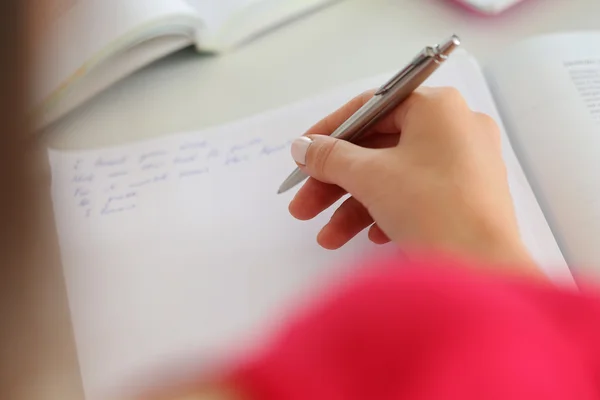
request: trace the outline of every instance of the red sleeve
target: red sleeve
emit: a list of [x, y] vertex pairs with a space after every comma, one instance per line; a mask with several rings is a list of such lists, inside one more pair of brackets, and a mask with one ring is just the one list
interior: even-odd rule
[[394, 258], [372, 266], [337, 287], [290, 321], [260, 353], [256, 354], [232, 374], [231, 379], [255, 400], [317, 400], [388, 399], [417, 400], [432, 399], [528, 399], [600, 399], [600, 298], [559, 289], [549, 284], [489, 276], [455, 262], [440, 259], [408, 264]]

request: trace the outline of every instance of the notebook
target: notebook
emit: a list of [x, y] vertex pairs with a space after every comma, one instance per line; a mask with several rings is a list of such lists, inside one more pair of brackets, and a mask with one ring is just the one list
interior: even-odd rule
[[43, 39], [38, 46], [35, 91], [32, 105], [36, 126], [42, 128], [54, 122], [120, 79], [154, 61], [192, 44], [201, 53], [220, 53], [228, 51], [252, 39], [284, 24], [332, 3], [337, 0], [55, 0], [51, 1], [41, 0], [35, 4], [37, 12], [36, 23]]
[[[338, 251], [327, 251], [317, 246], [315, 235], [331, 214], [331, 209], [310, 222], [295, 221], [286, 209], [295, 191], [276, 195], [279, 185], [295, 166], [289, 153], [290, 142], [318, 120], [364, 90], [381, 85], [394, 71], [390, 73], [358, 81], [308, 100], [244, 120], [195, 132], [185, 132], [123, 146], [83, 151], [50, 151], [53, 199], [69, 301], [83, 381], [88, 399], [102, 399], [111, 394], [141, 390], [140, 385], [160, 382], [167, 370], [170, 376], [211, 367], [233, 354], [259, 344], [275, 324], [336, 277], [351, 273], [353, 260], [392, 251], [392, 245], [376, 247], [362, 234]], [[522, 238], [533, 256], [556, 283], [572, 286], [580, 270], [570, 270], [568, 266], [600, 265], [600, 201], [600, 157], [600, 33], [575, 33], [534, 38], [517, 44], [483, 67], [465, 50], [458, 50], [425, 84], [432, 86], [453, 86], [459, 89], [473, 109], [491, 115], [502, 128], [503, 153]]]

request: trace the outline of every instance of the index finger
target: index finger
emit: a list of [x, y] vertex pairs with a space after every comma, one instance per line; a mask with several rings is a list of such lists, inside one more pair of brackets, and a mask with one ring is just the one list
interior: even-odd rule
[[341, 107], [318, 122], [309, 129], [304, 135], [313, 135], [317, 134], [328, 135], [332, 134], [338, 127], [357, 111], [374, 96], [376, 90], [369, 90], [355, 97]]
[[[371, 89], [355, 97], [335, 111], [324, 118], [311, 127], [304, 135], [314, 135], [318, 134], [325, 135], [330, 135], [343, 123], [348, 119], [366, 103], [373, 97], [378, 89]], [[399, 130], [396, 123], [394, 113], [392, 112], [374, 125], [369, 132], [375, 133], [390, 134], [398, 134]]]

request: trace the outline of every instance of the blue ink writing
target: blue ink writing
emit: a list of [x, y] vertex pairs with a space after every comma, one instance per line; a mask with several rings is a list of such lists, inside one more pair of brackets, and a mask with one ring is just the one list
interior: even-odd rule
[[158, 175], [148, 179], [134, 183], [128, 185], [132, 188], [137, 188], [145, 186], [151, 184], [167, 180], [168, 175], [169, 174], [165, 173], [164, 174]]
[[75, 168], [73, 169], [78, 170], [83, 162], [81, 159], [79, 159], [75, 162], [74, 167]]
[[85, 207], [89, 205], [90, 203], [89, 199], [85, 198], [84, 198], [79, 202], [79, 206], [81, 207]]
[[177, 164], [182, 164], [191, 163], [195, 161], [197, 157], [197, 154], [195, 154], [190, 156], [184, 157], [177, 157], [174, 159], [174, 163]]
[[228, 165], [237, 164], [248, 160], [248, 156], [242, 156], [232, 155], [228, 155], [225, 161], [225, 165]]
[[274, 146], [264, 145], [260, 153], [262, 155], [270, 155], [277, 152], [281, 151], [287, 148], [288, 147], [287, 143], [282, 145]]
[[136, 207], [134, 201], [137, 195], [137, 192], [133, 191], [122, 195], [116, 196], [109, 196], [104, 206], [101, 211], [101, 215], [107, 215], [112, 214], [119, 213], [133, 209]]
[[141, 155], [139, 161], [140, 163], [144, 163], [147, 160], [153, 158], [164, 156], [168, 154], [167, 151], [163, 150], [157, 150], [159, 151], [155, 151], [147, 153]]
[[101, 212], [102, 215], [107, 215], [125, 212], [136, 208], [136, 205], [134, 204], [118, 207], [113, 207], [109, 208], [108, 206], [110, 205], [109, 202]]
[[184, 177], [189, 177], [198, 175], [205, 174], [209, 172], [209, 168], [208, 167], [204, 167], [206, 168], [193, 170], [186, 171], [182, 171], [179, 176], [183, 178]]
[[90, 191], [84, 188], [79, 187], [75, 189], [74, 197], [81, 197], [88, 196], [90, 192]]
[[156, 169], [160, 168], [164, 166], [164, 163], [160, 162], [158, 163], [149, 163], [145, 164], [141, 167], [142, 169], [143, 170]]
[[219, 150], [217, 149], [213, 149], [208, 153], [207, 158], [208, 159], [217, 158], [219, 155]]
[[235, 152], [246, 149], [259, 144], [263, 141], [259, 137], [258, 139], [254, 139], [246, 143], [242, 144], [235, 145], [231, 147], [230, 152], [234, 153]]
[[109, 179], [110, 178], [114, 178], [124, 176], [125, 176], [129, 173], [126, 171], [118, 171], [108, 174]]
[[189, 142], [184, 144], [179, 147], [181, 149], [179, 150], [199, 149], [205, 148], [207, 147], [207, 143], [206, 141], [202, 141], [200, 142]]
[[105, 159], [101, 157], [96, 161], [95, 165], [98, 167], [109, 167], [121, 165], [125, 164], [127, 157], [125, 156], [121, 156], [123, 157]]
[[94, 175], [90, 173], [91, 174], [76, 174], [73, 178], [73, 182], [77, 183], [92, 182], [94, 178]]

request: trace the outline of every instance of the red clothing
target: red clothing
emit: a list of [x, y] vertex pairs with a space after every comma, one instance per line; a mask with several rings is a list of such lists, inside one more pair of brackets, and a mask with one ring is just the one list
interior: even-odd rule
[[267, 348], [242, 365], [231, 377], [232, 381], [244, 389], [254, 400], [318, 400], [387, 399], [417, 400], [432, 399], [579, 399], [600, 399], [600, 297], [562, 290], [549, 283], [495, 276], [443, 259], [409, 263], [395, 258], [370, 266], [297, 315], [278, 333]]

